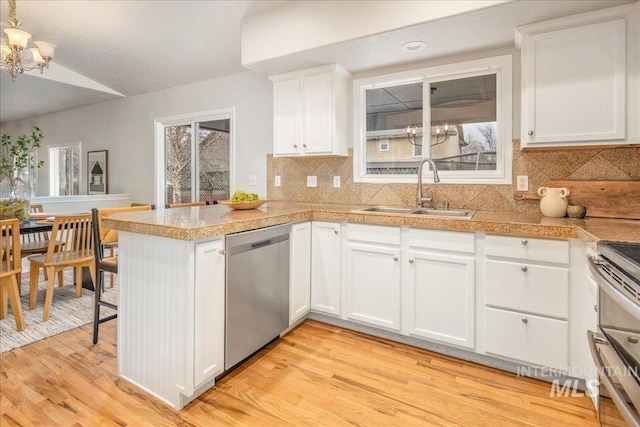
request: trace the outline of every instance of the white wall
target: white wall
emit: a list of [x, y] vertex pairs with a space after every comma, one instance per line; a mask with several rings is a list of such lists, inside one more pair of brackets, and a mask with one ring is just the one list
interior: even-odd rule
[[[210, 80], [127, 98], [118, 99], [65, 111], [2, 124], [3, 132], [15, 136], [31, 132], [31, 126], [38, 125], [44, 133], [43, 147], [39, 150], [39, 159], [48, 160], [47, 146], [82, 141], [82, 152], [81, 193], [86, 195], [86, 152], [96, 150], [109, 150], [109, 193], [130, 193], [132, 201], [154, 203], [154, 118], [213, 110], [228, 107], [235, 107], [236, 139], [234, 180], [236, 188], [258, 193], [266, 198], [266, 154], [272, 152], [272, 83], [265, 77], [252, 72], [245, 73]], [[46, 163], [39, 171], [37, 195], [48, 196], [48, 167]], [[248, 186], [248, 175], [257, 175], [257, 186]]]

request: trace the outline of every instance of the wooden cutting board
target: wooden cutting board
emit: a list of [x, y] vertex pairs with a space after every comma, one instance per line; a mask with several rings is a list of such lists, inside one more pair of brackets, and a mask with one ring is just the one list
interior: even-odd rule
[[570, 191], [568, 198], [569, 204], [585, 206], [587, 208], [586, 217], [593, 217], [633, 219], [640, 219], [640, 181], [575, 181], [554, 180], [546, 182], [548, 187], [567, 187]]

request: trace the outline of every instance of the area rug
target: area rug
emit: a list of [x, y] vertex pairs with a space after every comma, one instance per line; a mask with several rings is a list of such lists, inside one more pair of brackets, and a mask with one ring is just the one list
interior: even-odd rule
[[[64, 273], [64, 286], [60, 289], [56, 279], [49, 319], [46, 323], [42, 320], [46, 287], [46, 282], [41, 274], [39, 283], [37, 304], [35, 310], [29, 310], [29, 281], [28, 274], [22, 276], [21, 295], [22, 307], [25, 324], [25, 330], [18, 332], [10, 305], [8, 316], [0, 321], [0, 354], [14, 349], [84, 325], [93, 321], [93, 305], [94, 295], [93, 291], [83, 289], [81, 298], [75, 298], [75, 285], [73, 281], [73, 269], [67, 269]], [[105, 299], [115, 303], [117, 299], [117, 278], [114, 278], [114, 286], [109, 288], [110, 280], [106, 278]], [[105, 307], [101, 307], [101, 316], [104, 317], [115, 312]]]

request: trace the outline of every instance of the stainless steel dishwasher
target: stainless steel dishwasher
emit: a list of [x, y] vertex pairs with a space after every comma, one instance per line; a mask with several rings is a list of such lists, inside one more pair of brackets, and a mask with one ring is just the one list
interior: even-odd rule
[[227, 257], [226, 262], [226, 315], [225, 338], [225, 371], [229, 370], [277, 337], [288, 327], [289, 293], [289, 246], [290, 224], [227, 235], [226, 240]]

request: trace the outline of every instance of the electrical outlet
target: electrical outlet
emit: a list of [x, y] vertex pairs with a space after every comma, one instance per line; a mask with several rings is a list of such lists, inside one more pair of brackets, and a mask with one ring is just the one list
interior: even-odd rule
[[317, 176], [307, 176], [307, 187], [317, 187]]
[[517, 191], [529, 191], [528, 176], [517, 176]]
[[280, 187], [281, 185], [281, 177], [279, 176], [275, 176], [275, 185], [276, 187]]
[[254, 186], [257, 185], [257, 177], [254, 175], [249, 175], [248, 181], [248, 185]]
[[340, 188], [341, 186], [341, 180], [340, 176], [334, 176], [333, 179], [333, 184], [334, 188]]

